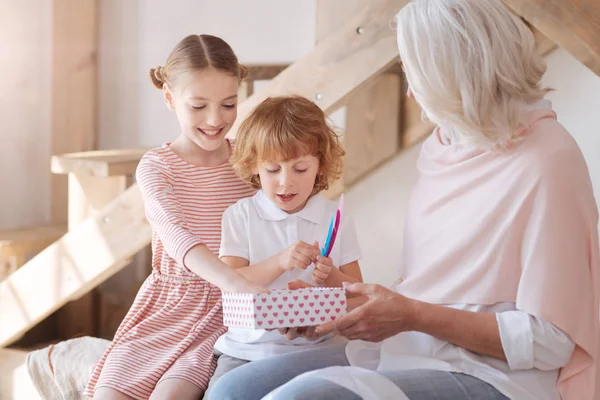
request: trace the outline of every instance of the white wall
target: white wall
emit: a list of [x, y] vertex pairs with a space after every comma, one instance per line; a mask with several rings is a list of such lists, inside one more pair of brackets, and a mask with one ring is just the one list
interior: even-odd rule
[[50, 174], [49, 170], [50, 142], [50, 112], [51, 10], [51, 2], [42, 0], [2, 0], [0, 4], [0, 103], [0, 194], [0, 229], [5, 229], [47, 223], [50, 219]]
[[557, 90], [547, 97], [552, 101], [559, 120], [574, 137], [582, 150], [589, 168], [597, 202], [600, 204], [600, 78], [580, 63], [564, 50], [558, 50], [550, 55], [548, 62], [548, 71], [543, 81], [546, 85]]
[[178, 133], [177, 119], [165, 108], [161, 94], [148, 82], [147, 73], [149, 68], [164, 64], [168, 55], [178, 41], [189, 34], [207, 33], [222, 37], [231, 45], [241, 62], [247, 64], [292, 62], [300, 58], [313, 47], [315, 39], [316, 0], [236, 0], [222, 1], [200, 0], [103, 0], [100, 4], [100, 68], [99, 148], [117, 148], [159, 145], [176, 137]]
[[[405, 211], [409, 194], [416, 177], [415, 162], [418, 156], [419, 148], [413, 148], [386, 165], [362, 183], [348, 192], [346, 199], [355, 219], [363, 255], [361, 266], [366, 281], [389, 285], [397, 278], [396, 269], [402, 249], [402, 234]], [[589, 167], [597, 201], [600, 205], [600, 78], [585, 67], [564, 50], [557, 50], [548, 57], [548, 71], [544, 80], [545, 85], [557, 90], [547, 97], [552, 101], [560, 121], [577, 141], [583, 152]]]
[[420, 145], [416, 145], [402, 153], [383, 166], [359, 184], [349, 190], [345, 196], [345, 203], [354, 219], [363, 258], [360, 262], [363, 277], [365, 282], [375, 282], [388, 286], [396, 280], [398, 276], [397, 269], [402, 247], [403, 229], [406, 209], [411, 189], [416, 179], [416, 163], [420, 150]]

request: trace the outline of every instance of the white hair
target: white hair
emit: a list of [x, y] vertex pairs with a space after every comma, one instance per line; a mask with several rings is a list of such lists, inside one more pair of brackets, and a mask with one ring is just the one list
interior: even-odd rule
[[543, 98], [549, 90], [542, 87], [540, 81], [546, 70], [546, 64], [542, 57], [536, 53], [533, 34], [521, 19], [515, 16], [498, 0], [413, 0], [396, 15], [398, 46], [401, 60], [404, 65], [408, 82], [426, 117], [440, 126], [450, 126], [463, 142], [479, 147], [501, 149], [518, 139], [515, 135], [524, 104], [533, 103]]

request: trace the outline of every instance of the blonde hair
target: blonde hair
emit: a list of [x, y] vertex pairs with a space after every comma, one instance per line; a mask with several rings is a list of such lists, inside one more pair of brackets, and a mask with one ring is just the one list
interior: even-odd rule
[[255, 188], [260, 188], [260, 179], [253, 172], [259, 162], [279, 160], [284, 161], [311, 154], [319, 159], [319, 172], [316, 179], [313, 194], [328, 188], [331, 183], [340, 176], [342, 168], [342, 158], [345, 153], [341, 146], [337, 135], [328, 124], [326, 117], [322, 110], [308, 99], [298, 96], [271, 97], [260, 103], [242, 123], [237, 133], [235, 148], [232, 160], [233, 166], [242, 179]]
[[237, 77], [240, 81], [246, 78], [248, 73], [248, 69], [239, 63], [237, 58], [231, 47], [222, 39], [214, 36], [202, 34], [204, 35], [189, 35], [179, 42], [169, 56], [165, 65], [156, 67], [149, 70], [149, 76], [152, 82], [155, 87], [162, 90], [165, 84], [172, 88], [176, 85], [178, 79], [183, 75], [211, 67], [224, 72], [232, 76]]
[[413, 0], [396, 15], [398, 46], [401, 60], [405, 67], [407, 79], [417, 101], [422, 107], [427, 118], [441, 126], [450, 126], [462, 141], [474, 146], [501, 150], [519, 139], [516, 134], [524, 105], [535, 102], [543, 98], [549, 89], [542, 87], [540, 81], [546, 70], [545, 60], [536, 53], [533, 34], [522, 20], [510, 13], [500, 0]]

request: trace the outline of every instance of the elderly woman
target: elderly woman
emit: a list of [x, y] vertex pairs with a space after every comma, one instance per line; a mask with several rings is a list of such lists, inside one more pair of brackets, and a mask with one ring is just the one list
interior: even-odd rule
[[258, 399], [275, 389], [269, 399], [332, 399], [388, 398], [420, 400], [471, 399], [591, 400], [594, 392], [598, 346], [598, 288], [599, 284], [598, 213], [585, 161], [573, 138], [557, 121], [540, 83], [546, 65], [535, 52], [533, 36], [526, 26], [497, 0], [413, 0], [397, 14], [398, 45], [410, 88], [407, 95], [416, 97], [426, 117], [439, 126], [423, 145], [418, 165], [419, 176], [408, 207], [401, 267], [403, 280], [391, 290], [375, 285], [353, 284], [346, 288], [360, 305], [343, 318], [303, 334], [308, 335], [335, 332], [351, 340], [347, 344], [287, 355], [247, 364], [224, 376], [215, 386], [211, 399]]

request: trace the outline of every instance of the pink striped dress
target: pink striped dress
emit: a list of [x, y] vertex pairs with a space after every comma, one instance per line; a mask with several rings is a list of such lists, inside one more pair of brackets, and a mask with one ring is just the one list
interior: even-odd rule
[[168, 145], [148, 151], [137, 168], [137, 179], [144, 200], [147, 217], [153, 229], [153, 272], [143, 284], [131, 308], [119, 327], [111, 344], [94, 369], [83, 394], [91, 398], [96, 388], [104, 386], [112, 388], [136, 399], [147, 399], [160, 381], [169, 378], [181, 378], [205, 389], [216, 365], [213, 355], [213, 346], [218, 337], [226, 331], [222, 324], [221, 291], [183, 266], [183, 257], [194, 246], [204, 243], [213, 253], [218, 254], [220, 244], [222, 212], [241, 198], [251, 196], [255, 191], [239, 179], [229, 163], [214, 167], [199, 167], [185, 162], [174, 153]]

